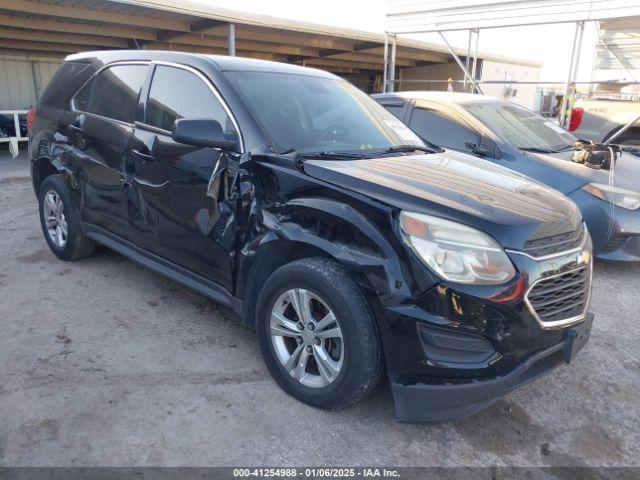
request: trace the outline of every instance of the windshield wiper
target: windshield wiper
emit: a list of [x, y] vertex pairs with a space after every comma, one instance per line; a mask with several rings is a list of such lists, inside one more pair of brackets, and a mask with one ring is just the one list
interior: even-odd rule
[[310, 159], [359, 159], [366, 158], [367, 155], [360, 153], [349, 152], [329, 151], [321, 151], [319, 152], [298, 153], [297, 156], [298, 157]]
[[575, 149], [575, 143], [570, 143], [572, 144], [567, 144], [558, 148], [553, 151], [557, 152], [560, 152]]
[[520, 150], [531, 152], [540, 153], [556, 153], [556, 151], [551, 149], [540, 148], [536, 147], [519, 147]]
[[398, 145], [392, 146], [382, 151], [383, 154], [388, 153], [396, 153], [417, 151], [421, 151], [427, 153], [437, 153], [443, 150], [437, 150], [433, 148], [406, 144], [408, 145]]

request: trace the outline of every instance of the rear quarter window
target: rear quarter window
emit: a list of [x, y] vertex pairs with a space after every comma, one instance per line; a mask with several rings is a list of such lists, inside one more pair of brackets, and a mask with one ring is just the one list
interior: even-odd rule
[[91, 76], [95, 72], [95, 68], [89, 63], [71, 62], [65, 62], [60, 67], [48, 84], [41, 96], [39, 103], [45, 105], [60, 108], [66, 108], [71, 98], [75, 93]]

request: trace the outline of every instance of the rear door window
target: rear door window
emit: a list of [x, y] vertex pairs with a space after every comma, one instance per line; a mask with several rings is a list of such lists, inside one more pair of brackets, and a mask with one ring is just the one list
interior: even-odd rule
[[201, 119], [212, 119], [219, 122], [228, 139], [236, 139], [237, 135], [231, 119], [221, 104], [208, 86], [198, 76], [191, 72], [177, 67], [161, 66], [156, 66], [152, 81], [146, 108], [145, 124], [170, 132], [176, 120], [184, 118]]
[[[133, 124], [135, 118], [141, 89], [148, 67], [144, 65], [118, 65], [102, 70], [93, 81], [93, 92], [88, 111], [105, 117]], [[79, 100], [84, 101], [79, 97], [84, 94], [82, 90], [74, 100], [74, 106], [80, 110]]]
[[429, 108], [416, 107], [412, 114], [409, 127], [421, 137], [435, 144], [443, 147], [462, 151], [467, 150], [466, 143], [478, 143], [479, 139], [479, 134], [470, 128], [460, 122], [455, 120], [441, 112]]

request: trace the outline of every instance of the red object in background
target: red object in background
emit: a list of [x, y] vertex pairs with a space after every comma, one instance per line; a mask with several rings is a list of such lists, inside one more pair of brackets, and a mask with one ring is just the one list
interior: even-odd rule
[[584, 109], [580, 107], [577, 107], [572, 110], [569, 123], [568, 131], [575, 131], [579, 127], [584, 113]]
[[35, 109], [36, 108], [32, 107], [28, 110], [26, 119], [28, 131], [31, 132], [32, 127], [35, 116]]

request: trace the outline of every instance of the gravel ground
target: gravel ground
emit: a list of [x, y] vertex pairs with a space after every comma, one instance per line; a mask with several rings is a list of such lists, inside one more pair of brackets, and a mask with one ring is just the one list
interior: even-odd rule
[[35, 197], [27, 179], [0, 179], [0, 257], [0, 465], [60, 466], [173, 465], [300, 465], [478, 466], [482, 465], [549, 466], [640, 465], [640, 330], [637, 325], [640, 308], [640, 266], [597, 264], [592, 308], [597, 316], [590, 342], [573, 363], [509, 395], [484, 412], [458, 422], [434, 425], [406, 425], [395, 422], [389, 388], [384, 388], [356, 406], [331, 414], [303, 405], [280, 391], [262, 364], [254, 332], [240, 326], [236, 318], [204, 298], [109, 251], [101, 250], [86, 260], [67, 264], [56, 259], [47, 247], [38, 223]]

